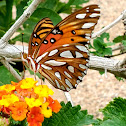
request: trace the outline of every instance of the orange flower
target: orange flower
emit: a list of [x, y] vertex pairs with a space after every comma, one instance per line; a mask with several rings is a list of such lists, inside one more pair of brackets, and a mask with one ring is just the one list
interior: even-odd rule
[[47, 99], [48, 103], [49, 101], [49, 106], [52, 110], [53, 112], [58, 113], [60, 111], [61, 107], [60, 103], [56, 100], [54, 100], [49, 96]]
[[12, 113], [12, 118], [17, 121], [21, 121], [25, 119], [26, 118], [27, 110], [28, 112], [27, 108], [27, 104], [24, 102], [16, 102], [11, 106], [9, 107]]
[[0, 105], [0, 113], [2, 111], [2, 107], [4, 107]]
[[20, 89], [21, 83], [22, 85], [21, 81], [17, 83], [12, 81], [11, 80], [11, 84], [15, 86], [16, 89]]
[[0, 90], [0, 100], [1, 100], [3, 95], [7, 95], [8, 93], [4, 90]]
[[4, 107], [3, 105], [2, 110], [2, 112], [6, 114], [10, 115], [10, 111], [11, 111], [8, 107]]
[[33, 97], [34, 98], [38, 98], [38, 95], [34, 93], [34, 90], [32, 89], [18, 89], [17, 91], [17, 95], [20, 99], [21, 101], [22, 97], [24, 100], [24, 97], [28, 97], [29, 98]]
[[44, 117], [42, 113], [41, 115], [41, 111], [40, 107], [34, 107], [32, 108], [31, 109], [31, 110], [28, 114], [27, 120], [29, 125], [30, 126], [41, 126], [42, 122], [44, 121]]

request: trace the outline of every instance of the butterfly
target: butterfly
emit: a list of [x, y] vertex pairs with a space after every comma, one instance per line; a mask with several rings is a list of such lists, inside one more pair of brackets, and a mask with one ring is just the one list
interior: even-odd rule
[[45, 18], [39, 21], [35, 27], [31, 36], [28, 48], [28, 54], [23, 54], [23, 58], [27, 63], [30, 68], [35, 72], [38, 72], [44, 77], [56, 88], [60, 89], [64, 91], [70, 91], [71, 89], [76, 88], [78, 84], [82, 81], [82, 78], [86, 75], [88, 67], [89, 67], [89, 50], [88, 52], [89, 41], [91, 37], [91, 34], [100, 16], [100, 9], [98, 5], [89, 5], [73, 13], [60, 22], [55, 26], [54, 26], [52, 22], [49, 18]]

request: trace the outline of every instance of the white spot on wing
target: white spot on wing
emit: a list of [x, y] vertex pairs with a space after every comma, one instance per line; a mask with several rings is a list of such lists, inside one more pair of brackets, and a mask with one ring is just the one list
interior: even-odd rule
[[77, 87], [77, 84], [75, 84], [75, 87]]
[[43, 64], [41, 64], [41, 68], [42, 66], [43, 68], [48, 70], [52, 70], [52, 68]]
[[61, 46], [66, 47], [70, 45], [68, 44], [65, 44]]
[[80, 80], [77, 80], [77, 84], [81, 83], [80, 82]]
[[90, 46], [87, 44], [84, 45], [88, 48]]
[[61, 57], [70, 58], [75, 58], [71, 55], [73, 54], [69, 51], [65, 51], [61, 53], [60, 54]]
[[95, 23], [86, 23], [81, 27], [84, 28], [89, 28], [95, 25]]
[[48, 56], [52, 56], [58, 52], [58, 49], [54, 49], [56, 50], [52, 50], [49, 54]]
[[100, 10], [99, 8], [97, 8], [93, 10], [97, 11], [101, 11]]
[[81, 80], [82, 80], [82, 77], [80, 76], [77, 77]]
[[45, 52], [45, 53], [38, 57], [36, 60], [37, 64], [41, 59], [42, 61], [42, 58], [46, 56], [48, 53], [49, 52]]
[[80, 58], [84, 56], [80, 53], [76, 51], [75, 50], [76, 58]]
[[61, 80], [61, 76], [59, 72], [55, 72], [55, 76]]
[[66, 87], [66, 90], [69, 91], [70, 91], [70, 88]]
[[87, 33], [84, 35], [89, 36], [91, 35]]
[[86, 66], [89, 67], [89, 63], [86, 63]]
[[65, 65], [67, 63], [65, 62], [61, 62], [53, 60], [50, 60], [45, 62], [47, 64], [49, 64], [53, 66], [58, 66]]
[[68, 79], [65, 79], [65, 83], [71, 88], [73, 88], [72, 84], [70, 83]]
[[36, 34], [34, 34], [34, 37], [36, 37]]
[[81, 51], [85, 52], [89, 52], [85, 46], [76, 45], [76, 49], [77, 48]]
[[72, 66], [68, 66], [68, 70], [73, 73], [74, 73], [74, 67]]
[[87, 74], [87, 70], [85, 70], [84, 72], [85, 76]]
[[76, 18], [80, 19], [84, 19], [86, 15], [87, 14], [78, 14], [77, 13]]
[[86, 10], [86, 12], [89, 12], [89, 10]]
[[90, 37], [86, 36], [85, 37], [85, 38], [90, 40]]
[[60, 89], [65, 90], [65, 88], [62, 84], [60, 88]]
[[100, 16], [100, 14], [94, 13], [88, 16], [91, 17], [95, 17]]
[[79, 67], [83, 69], [87, 69], [87, 67], [85, 65], [81, 64], [79, 64]]
[[65, 75], [72, 79], [72, 77], [68, 74], [70, 73], [68, 73], [65, 71], [64, 70]]
[[90, 62], [88, 61], [90, 60], [86, 59], [87, 62]]
[[85, 73], [82, 72], [82, 74], [81, 72], [82, 76], [85, 76]]
[[59, 89], [60, 87], [60, 86], [59, 82], [55, 79], [56, 84]]

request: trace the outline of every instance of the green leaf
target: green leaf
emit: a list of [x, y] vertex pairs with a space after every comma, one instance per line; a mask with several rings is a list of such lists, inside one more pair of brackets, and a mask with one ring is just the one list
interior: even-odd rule
[[[22, 32], [21, 30], [18, 32], [22, 33], [23, 31], [24, 35], [23, 38], [24, 42], [29, 42], [29, 40], [35, 26], [38, 22], [39, 21], [43, 18], [48, 17], [53, 21], [54, 25], [55, 25], [60, 21], [62, 20], [60, 16], [56, 13], [53, 11], [49, 9], [41, 8], [40, 8], [36, 9], [36, 10], [32, 15], [24, 24], [25, 28], [26, 27]], [[20, 34], [13, 39], [15, 41], [21, 41], [22, 39], [21, 34]]]
[[105, 48], [103, 52], [104, 52], [104, 55], [112, 55], [112, 48]]
[[117, 98], [116, 98], [108, 104], [105, 108], [101, 110], [104, 116], [104, 117], [103, 121], [99, 121], [99, 124], [95, 125], [98, 126], [126, 126], [126, 99], [124, 99], [119, 97]]
[[123, 40], [123, 36], [119, 36], [115, 38], [114, 38], [113, 42], [116, 43], [118, 43], [122, 41]]
[[16, 13], [17, 11], [16, 15], [17, 14], [16, 20], [17, 19], [22, 15], [24, 11], [24, 7], [27, 6], [27, 2], [30, 0], [22, 0], [24, 1], [19, 1], [19, 2], [16, 7], [17, 9]]
[[39, 7], [39, 8], [43, 8], [50, 9], [53, 11], [57, 12], [58, 11], [54, 11], [59, 8], [61, 8], [59, 7], [63, 4], [58, 0], [51, 0], [53, 1], [49, 0], [46, 0], [40, 4]]
[[10, 121], [9, 126], [28, 126], [27, 120], [25, 119], [22, 121], [16, 121], [12, 118], [10, 118]]
[[0, 37], [2, 37], [5, 33], [5, 31], [0, 29]]
[[123, 81], [123, 83], [125, 79], [121, 77], [115, 76], [118, 81]]
[[101, 38], [99, 37], [93, 40], [93, 45], [95, 48], [95, 49], [100, 51], [101, 49], [101, 51], [105, 48], [104, 43], [103, 43]]
[[107, 42], [106, 45], [109, 46], [115, 45], [115, 43], [111, 42]]
[[27, 9], [29, 5], [33, 2], [33, 0], [29, 0], [27, 3], [27, 6], [24, 7], [24, 9]]
[[0, 86], [6, 84], [8, 84], [12, 81], [18, 82], [17, 81], [13, 76], [7, 69], [8, 68], [3, 67], [5, 66], [0, 66]]
[[79, 110], [81, 109], [80, 105], [79, 105], [72, 107], [71, 103], [69, 102], [65, 105], [62, 101], [61, 105], [62, 105], [61, 111], [56, 114], [57, 113], [53, 113], [53, 116], [50, 118], [46, 118], [42, 124], [44, 126], [83, 126], [88, 125], [94, 123], [96, 123], [96, 120], [94, 120], [92, 115], [88, 115], [87, 110]]
[[[75, 1], [71, 4], [74, 5], [81, 5], [81, 4], [89, 2], [89, 0], [73, 0]], [[69, 1], [74, 1], [72, 0], [71, 0]]]
[[106, 38], [108, 42], [110, 37], [109, 33], [104, 32], [104, 33], [99, 36], [104, 39], [105, 38]]
[[102, 70], [99, 70], [99, 73], [102, 75], [106, 72]]
[[6, 4], [6, 2], [4, 1], [0, 1], [0, 7], [7, 5]]
[[125, 48], [126, 46], [126, 40], [122, 40], [122, 43]]

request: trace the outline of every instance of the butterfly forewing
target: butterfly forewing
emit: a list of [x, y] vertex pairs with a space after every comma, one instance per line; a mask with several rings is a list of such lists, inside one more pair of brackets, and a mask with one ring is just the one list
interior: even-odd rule
[[[77, 88], [75, 87], [81, 82], [84, 75], [86, 75], [88, 67], [89, 57], [88, 45], [90, 40], [92, 31], [97, 23], [98, 20], [100, 15], [100, 10], [98, 6], [99, 5], [92, 5], [84, 8], [74, 13], [67, 17], [58, 24], [53, 28], [51, 27], [53, 27], [52, 23], [50, 27], [50, 30], [46, 30], [46, 34], [41, 38], [40, 39], [39, 45], [36, 49], [32, 50], [32, 52], [30, 48], [29, 52], [31, 51], [32, 56], [35, 60], [37, 64], [40, 64], [39, 72], [55, 87], [62, 90], [67, 91], [68, 91], [73, 88]], [[35, 28], [33, 33], [40, 33], [43, 29], [42, 27], [41, 29], [37, 31], [41, 25], [39, 22]], [[38, 39], [38, 37], [35, 38]]]

